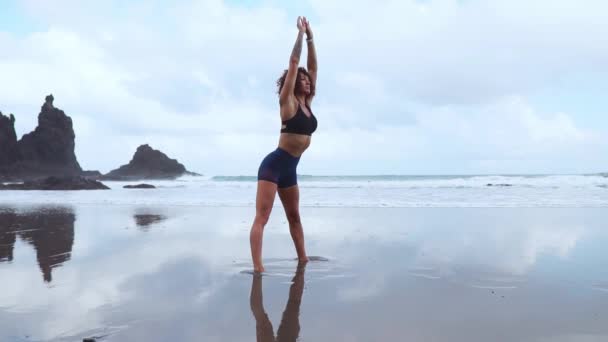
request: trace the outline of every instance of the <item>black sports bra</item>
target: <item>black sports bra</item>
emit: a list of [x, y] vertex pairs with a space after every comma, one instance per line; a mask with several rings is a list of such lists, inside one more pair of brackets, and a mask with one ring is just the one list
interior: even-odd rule
[[281, 133], [290, 133], [308, 135], [310, 136], [316, 130], [317, 126], [317, 120], [313, 114], [309, 106], [307, 106], [311, 114], [310, 118], [305, 114], [301, 108], [301, 106], [298, 102], [298, 108], [296, 114], [288, 120], [282, 121], [282, 126]]

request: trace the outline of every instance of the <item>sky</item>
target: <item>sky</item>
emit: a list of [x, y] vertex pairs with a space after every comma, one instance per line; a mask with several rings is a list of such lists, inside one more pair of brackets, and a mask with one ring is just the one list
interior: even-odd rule
[[[317, 94], [311, 107], [320, 124], [298, 166], [298, 174], [323, 175], [403, 174], [505, 174], [590, 173], [608, 171], [608, 2], [601, 0], [491, 0], [311, 0], [293, 1], [263, 0], [89, 1], [73, 0], [4, 0], [0, 1], [0, 112], [15, 114], [18, 138], [34, 129], [44, 97], [52, 92], [57, 106], [72, 118], [76, 135], [76, 155], [83, 169], [107, 172], [128, 162], [140, 144], [148, 144], [184, 164], [188, 170], [207, 175], [255, 175], [262, 159], [277, 147], [281, 123], [275, 82], [287, 65], [297, 34], [296, 19], [301, 14], [310, 20], [318, 57]], [[307, 51], [305, 45], [299, 64], [306, 66]]]

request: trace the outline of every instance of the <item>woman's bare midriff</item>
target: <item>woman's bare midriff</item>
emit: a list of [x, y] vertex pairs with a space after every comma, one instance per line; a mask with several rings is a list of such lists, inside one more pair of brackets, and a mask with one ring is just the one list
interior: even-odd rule
[[310, 144], [311, 140], [311, 136], [299, 134], [289, 133], [281, 133], [278, 147], [286, 151], [295, 157], [300, 157]]

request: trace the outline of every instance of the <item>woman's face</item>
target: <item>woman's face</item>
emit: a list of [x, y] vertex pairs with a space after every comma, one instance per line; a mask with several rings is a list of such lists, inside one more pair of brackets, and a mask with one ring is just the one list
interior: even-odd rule
[[303, 73], [299, 73], [298, 76], [299, 88], [305, 95], [309, 95], [311, 92], [311, 86], [309, 77], [305, 74]]

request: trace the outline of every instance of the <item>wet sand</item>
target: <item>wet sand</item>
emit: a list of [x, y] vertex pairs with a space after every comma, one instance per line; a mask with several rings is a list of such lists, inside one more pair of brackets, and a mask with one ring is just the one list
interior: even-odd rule
[[248, 237], [253, 207], [145, 207], [101, 205], [56, 205], [39, 207], [1, 206], [0, 217], [0, 341], [78, 341], [90, 336], [100, 341], [253, 341], [257, 337], [262, 341], [407, 341], [608, 341], [608, 234], [606, 209], [476, 208], [302, 208], [308, 254], [329, 259], [314, 261], [299, 269], [282, 209], [275, 208], [265, 232], [264, 256], [267, 273], [262, 276], [252, 276]]

